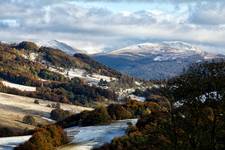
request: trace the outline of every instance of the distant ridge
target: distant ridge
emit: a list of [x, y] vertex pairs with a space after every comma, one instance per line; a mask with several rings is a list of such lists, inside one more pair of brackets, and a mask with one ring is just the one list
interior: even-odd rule
[[219, 58], [225, 58], [225, 56], [220, 54], [210, 53], [205, 51], [200, 48], [188, 43], [180, 41], [163, 41], [165, 42], [151, 43], [144, 43], [133, 45], [113, 51], [95, 55], [93, 57], [100, 62], [129, 75], [145, 79], [163, 79], [170, 78], [174, 76], [178, 75], [182, 72], [184, 68], [187, 68], [190, 64], [203, 61]]

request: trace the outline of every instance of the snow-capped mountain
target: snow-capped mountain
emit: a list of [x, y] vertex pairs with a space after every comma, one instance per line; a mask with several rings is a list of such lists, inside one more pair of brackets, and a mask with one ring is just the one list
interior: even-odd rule
[[199, 62], [216, 58], [225, 58], [225, 56], [222, 55], [209, 53], [204, 51], [198, 47], [191, 45], [191, 44], [179, 41], [168, 41], [170, 42], [150, 43], [144, 43], [130, 46], [102, 54], [95, 55], [94, 58], [99, 61], [107, 65], [120, 71], [136, 77], [147, 79], [163, 79], [172, 77], [177, 75], [181, 73], [184, 68], [188, 67], [191, 63]]
[[70, 55], [72, 55], [76, 53], [85, 53], [84, 51], [74, 48], [71, 46], [63, 42], [61, 42], [57, 40], [50, 40], [52, 41], [46, 41], [48, 42], [44, 41], [35, 42], [40, 46], [44, 46], [53, 48], [58, 49], [59, 49]]
[[144, 43], [130, 46], [117, 50], [107, 53], [111, 55], [112, 55], [136, 57], [145, 57], [149, 55], [155, 55], [154, 61], [164, 61], [180, 59], [190, 57], [188, 56], [199, 55], [205, 58], [206, 59], [213, 58], [216, 56], [213, 54], [211, 54], [204, 51], [199, 48], [192, 45], [188, 43], [177, 41], [172, 41], [172, 42], [152, 43]]

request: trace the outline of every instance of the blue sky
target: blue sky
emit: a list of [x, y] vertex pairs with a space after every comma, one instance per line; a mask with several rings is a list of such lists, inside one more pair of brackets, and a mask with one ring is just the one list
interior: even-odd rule
[[84, 6], [93, 7], [100, 7], [108, 9], [114, 12], [123, 11], [131, 11], [131, 12], [144, 10], [157, 9], [163, 10], [165, 11], [169, 11], [173, 10], [174, 6], [169, 3], [161, 3], [159, 6], [159, 3], [153, 2], [154, 3], [142, 2], [129, 2], [125, 1], [119, 2], [114, 2], [96, 1], [92, 2], [82, 1], [73, 1], [70, 3], [72, 3]]
[[91, 53], [107, 50], [111, 50], [134, 44], [145, 42], [175, 41], [181, 41], [188, 42], [201, 47], [209, 51], [215, 52], [225, 53], [225, 1], [223, 0], [161, 0], [121, 0], [122, 2], [118, 0], [30, 0], [5, 0], [0, 2], [0, 41], [16, 42], [24, 40], [41, 41], [58, 40], [69, 44], [76, 48], [88, 50]]

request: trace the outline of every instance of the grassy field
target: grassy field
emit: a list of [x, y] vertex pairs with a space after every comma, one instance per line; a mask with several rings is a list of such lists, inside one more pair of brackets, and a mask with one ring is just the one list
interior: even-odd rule
[[[28, 125], [23, 123], [22, 120], [25, 115], [30, 115], [34, 116], [37, 122], [41, 124], [48, 124], [52, 121], [48, 120], [48, 119], [53, 108], [46, 106], [53, 103], [52, 101], [40, 100], [38, 98], [39, 104], [35, 104], [34, 101], [37, 99], [20, 96], [2, 93], [0, 93], [0, 126], [12, 127], [21, 128], [19, 129], [26, 128], [30, 129], [34, 128], [34, 126]], [[93, 109], [74, 105], [65, 104], [61, 104], [61, 108], [65, 110], [68, 110], [75, 114], [85, 110], [91, 110]]]

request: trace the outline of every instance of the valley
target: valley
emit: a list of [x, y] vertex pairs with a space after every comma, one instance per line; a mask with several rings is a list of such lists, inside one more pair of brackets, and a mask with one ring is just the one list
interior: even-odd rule
[[225, 150], [225, 0], [87, 0], [0, 0], [0, 150]]
[[[190, 150], [197, 146], [188, 141], [196, 139], [199, 144], [198, 149], [206, 147], [224, 147], [222, 143], [224, 128], [224, 70], [225, 66], [223, 56], [206, 53], [185, 43], [164, 43], [164, 45], [144, 44], [139, 45], [140, 51], [129, 51], [129, 48], [111, 52], [111, 56], [120, 56], [125, 59], [115, 58], [122, 61], [128, 59], [134, 63], [140, 57], [148, 60], [150, 55], [154, 63], [150, 65], [164, 69], [161, 65], [165, 62], [165, 66], [172, 70], [180, 71], [175, 64], [168, 65], [168, 62], [179, 62], [179, 67], [187, 68], [178, 74], [168, 76], [169, 71], [165, 69], [167, 80], [143, 80], [123, 74], [96, 61], [89, 56], [84, 54], [69, 55], [61, 50], [48, 47], [39, 47], [34, 43], [25, 41], [17, 44], [0, 44], [0, 89], [0, 136], [0, 149], [14, 150], [37, 150], [52, 149], [67, 150], [71, 149], [92, 150], [140, 149], [147, 150], [149, 148], [174, 150], [174, 147], [182, 149], [188, 145]], [[214, 143], [205, 143], [205, 137], [208, 141], [213, 139]], [[149, 55], [149, 46], [155, 50]], [[107, 58], [108, 61], [115, 61]]]
[[[66, 133], [70, 137], [71, 141], [71, 142], [64, 146], [58, 148], [58, 150], [74, 150], [72, 149], [81, 150], [90, 150], [94, 147], [98, 147], [106, 143], [110, 142], [113, 138], [121, 136], [125, 134], [125, 131], [127, 127], [127, 123], [131, 122], [131, 123], [135, 124], [137, 120], [133, 119], [134, 120], [126, 120], [118, 121], [118, 122], [103, 126], [99, 126], [79, 127], [73, 127], [65, 129]], [[31, 136], [22, 136], [20, 137], [19, 137], [0, 138], [0, 150], [11, 150], [16, 146], [28, 140]]]
[[67, 145], [59, 148], [59, 150], [70, 150], [74, 149], [91, 150], [92, 148], [101, 146], [104, 144], [109, 142], [114, 138], [124, 135], [127, 127], [128, 127], [128, 123], [136, 124], [137, 120], [137, 119], [129, 119], [127, 120], [121, 120], [111, 124], [102, 126], [98, 126], [78, 127], [73, 127], [65, 129], [69, 137], [73, 140], [70, 141], [72, 142]]

